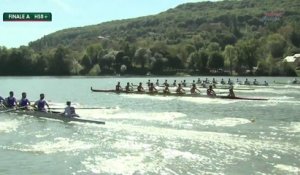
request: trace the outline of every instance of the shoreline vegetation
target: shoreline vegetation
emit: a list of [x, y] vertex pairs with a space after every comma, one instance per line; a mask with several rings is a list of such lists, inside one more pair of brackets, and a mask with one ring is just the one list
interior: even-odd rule
[[119, 20], [88, 26], [61, 30], [45, 36], [24, 46], [8, 49], [0, 45], [0, 76], [72, 76], [76, 75], [87, 76], [104, 76], [108, 75], [135, 76], [144, 76], [148, 75], [157, 76], [255, 76], [300, 76], [300, 57], [292, 62], [283, 61], [285, 57], [300, 54], [300, 16], [298, 0], [275, 1], [271, 0], [243, 0], [241, 1], [227, 1], [187, 3], [159, 14], [131, 19]]

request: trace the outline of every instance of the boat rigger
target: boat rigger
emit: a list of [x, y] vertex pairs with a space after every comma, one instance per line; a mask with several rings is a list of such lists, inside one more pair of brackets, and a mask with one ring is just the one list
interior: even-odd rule
[[0, 113], [14, 113], [20, 115], [26, 115], [33, 116], [39, 118], [45, 118], [59, 120], [65, 122], [75, 122], [86, 123], [101, 124], [105, 124], [105, 121], [91, 120], [75, 117], [68, 117], [64, 115], [63, 115], [59, 112], [54, 111], [48, 112], [33, 111], [29, 110], [15, 109], [6, 109], [2, 108], [1, 110], [0, 108]]
[[190, 94], [182, 93], [169, 93], [157, 92], [153, 93], [149, 92], [128, 91], [126, 91], [120, 90], [120, 91], [109, 89], [111, 90], [97, 89], [93, 89], [91, 86], [91, 91], [94, 92], [110, 93], [123, 94], [138, 94], [143, 95], [164, 96], [168, 96], [185, 97], [194, 97], [205, 98], [209, 98], [214, 99], [212, 98], [220, 99], [224, 99], [241, 100], [269, 100], [265, 98], [256, 98], [246, 97], [228, 96], [210, 96], [202, 95], [199, 93]]

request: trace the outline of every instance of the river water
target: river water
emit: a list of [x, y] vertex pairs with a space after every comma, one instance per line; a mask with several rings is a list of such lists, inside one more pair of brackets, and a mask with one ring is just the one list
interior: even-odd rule
[[[124, 85], [127, 81], [136, 84], [140, 82], [146, 83], [149, 78], [155, 82], [157, 77], [122, 78], [118, 77], [1, 77], [0, 95], [4, 98], [8, 96], [9, 91], [13, 90], [18, 99], [24, 90], [31, 101], [37, 100], [40, 93], [44, 93], [51, 106], [64, 107], [65, 102], [69, 100], [77, 107], [97, 107], [101, 109], [77, 109], [76, 111], [83, 118], [106, 121], [105, 125], [70, 123], [37, 118], [30, 116], [20, 116], [9, 113], [0, 113], [0, 174], [20, 174], [24, 175], [41, 174], [174, 174], [262, 174], [285, 174], [300, 175], [300, 85], [273, 85], [272, 81], [287, 82], [293, 78], [275, 77], [256, 77], [259, 82], [266, 80], [270, 83], [270, 87], [258, 87], [253, 90], [235, 90], [236, 95], [243, 97], [267, 97], [269, 101], [254, 101], [184, 97], [171, 97], [90, 92], [90, 87], [101, 89], [113, 89], [118, 80]], [[188, 83], [199, 77], [159, 77], [160, 82], [186, 79]], [[238, 79], [245, 80], [244, 76]], [[221, 89], [215, 92], [222, 93]], [[223, 77], [217, 77], [218, 81]], [[255, 76], [248, 79], [253, 80]]]

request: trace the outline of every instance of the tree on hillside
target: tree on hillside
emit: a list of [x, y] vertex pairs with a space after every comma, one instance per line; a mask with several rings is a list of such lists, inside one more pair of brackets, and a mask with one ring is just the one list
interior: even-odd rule
[[230, 73], [231, 76], [232, 74], [233, 68], [235, 65], [237, 57], [237, 52], [234, 46], [230, 45], [227, 45], [225, 48], [224, 52], [223, 52], [225, 59], [225, 66], [228, 67], [229, 67]]
[[117, 52], [118, 51], [112, 51], [108, 53], [101, 58], [100, 59], [99, 64], [100, 62], [100, 68], [102, 73], [106, 73], [110, 74], [112, 73], [116, 73], [115, 67], [115, 63]]
[[140, 49], [137, 49], [134, 56], [134, 60], [135, 64], [140, 65], [142, 69], [144, 69], [146, 64], [150, 63], [149, 62], [150, 56], [151, 58], [151, 53], [149, 49], [142, 48], [138, 48]]
[[238, 63], [242, 64], [239, 66], [247, 65], [251, 73], [253, 72], [253, 67], [257, 65], [258, 53], [257, 53], [259, 46], [260, 48], [258, 41], [254, 39], [249, 39], [251, 40], [242, 40], [238, 42], [236, 46], [239, 53], [238, 54]]
[[0, 45], [0, 75], [7, 75], [8, 72], [10, 68], [7, 64], [7, 61], [9, 57], [9, 53], [10, 54], [8, 49], [5, 47], [1, 47]]
[[210, 69], [219, 70], [217, 69], [222, 69], [224, 66], [224, 59], [223, 55], [218, 52], [212, 52], [209, 57], [208, 65]]
[[273, 57], [274, 58], [282, 58], [286, 48], [287, 44], [284, 38], [279, 34], [273, 34], [269, 36], [267, 40], [268, 49], [271, 54]]
[[70, 75], [71, 71], [71, 67], [72, 65], [73, 59], [70, 54], [71, 54], [69, 49], [65, 48], [66, 47], [59, 46], [57, 50], [55, 52], [52, 59], [50, 60], [49, 61], [49, 72], [54, 75]]

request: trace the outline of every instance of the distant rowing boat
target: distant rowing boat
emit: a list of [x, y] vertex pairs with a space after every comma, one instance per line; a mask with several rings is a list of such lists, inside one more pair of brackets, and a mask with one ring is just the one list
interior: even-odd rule
[[129, 92], [125, 91], [107, 90], [93, 89], [91, 86], [91, 91], [94, 92], [114, 93], [119, 94], [139, 94], [143, 95], [162, 96], [168, 96], [185, 97], [192, 97], [209, 98], [225, 99], [246, 100], [269, 100], [265, 98], [259, 98], [241, 97], [235, 97], [223, 96], [219, 96], [211, 97], [202, 95], [198, 93], [193, 94], [177, 93], [171, 93], [155, 92], [157, 93], [145, 92], [131, 91]]
[[85, 119], [74, 117], [67, 117], [62, 115], [58, 112], [50, 112], [46, 113], [46, 112], [33, 111], [19, 110], [9, 109], [5, 110], [1, 109], [1, 112], [15, 113], [19, 115], [27, 115], [36, 117], [41, 118], [46, 118], [58, 120], [66, 122], [70, 122], [75, 121], [73, 122], [89, 123], [100, 124], [104, 124], [106, 123], [102, 121], [92, 120]]

